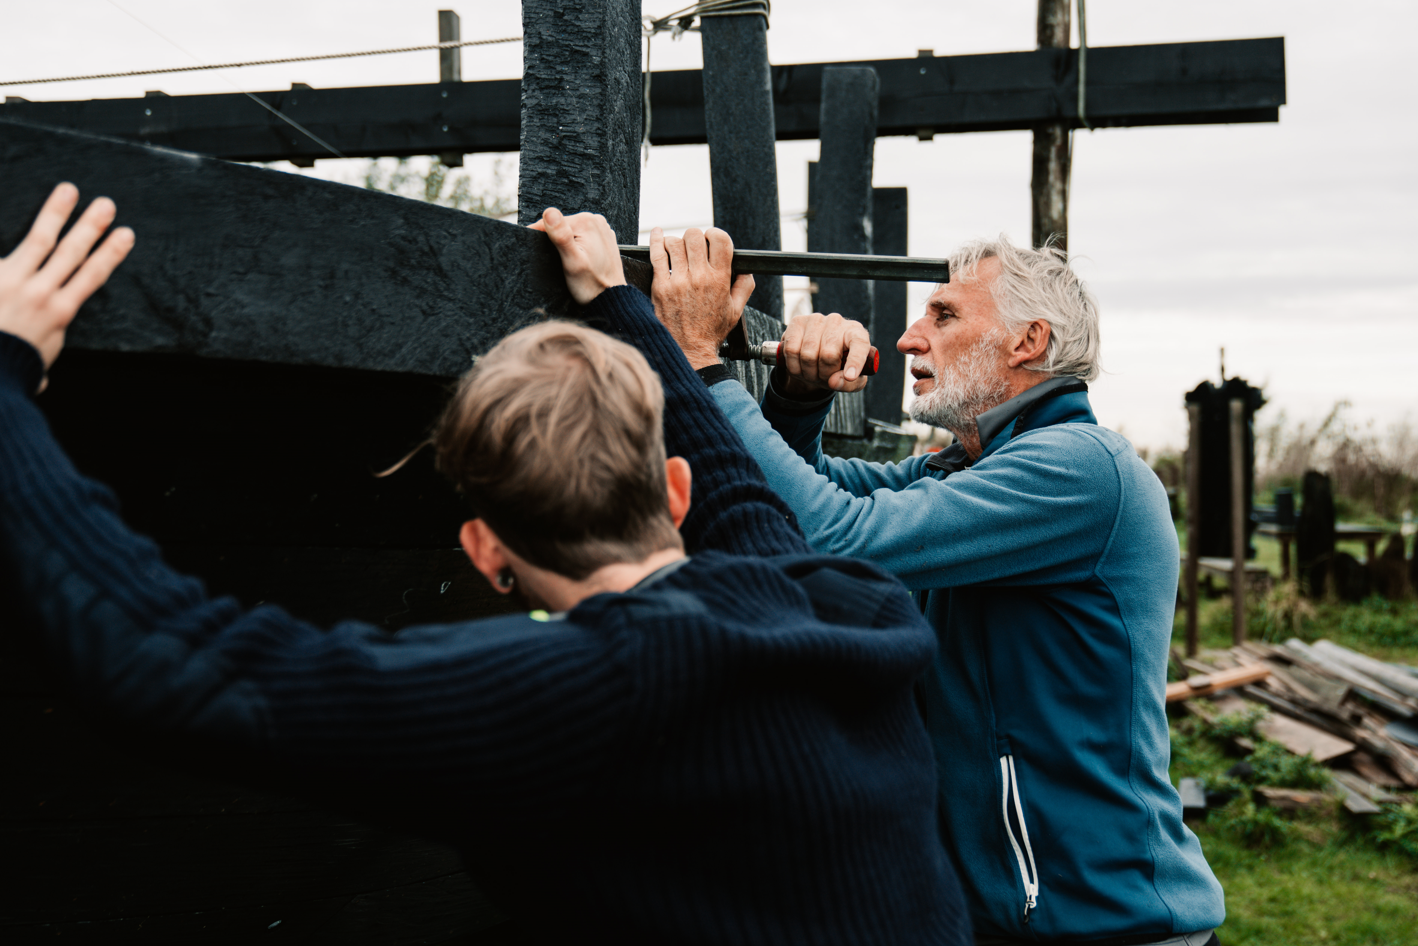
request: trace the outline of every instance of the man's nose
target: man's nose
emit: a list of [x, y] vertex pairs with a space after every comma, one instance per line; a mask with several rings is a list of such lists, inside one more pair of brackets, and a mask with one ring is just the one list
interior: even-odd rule
[[899, 352], [910, 355], [924, 355], [929, 347], [923, 336], [915, 331], [914, 324], [905, 331], [898, 341], [896, 347]]

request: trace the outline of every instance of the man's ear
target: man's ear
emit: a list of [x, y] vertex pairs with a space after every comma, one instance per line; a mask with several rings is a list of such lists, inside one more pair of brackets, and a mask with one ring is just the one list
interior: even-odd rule
[[676, 528], [680, 527], [690, 508], [692, 475], [688, 461], [681, 457], [667, 457], [666, 467], [669, 509], [672, 520]]
[[473, 565], [487, 580], [494, 590], [504, 594], [510, 592], [511, 587], [502, 587], [497, 580], [499, 573], [510, 565], [500, 541], [490, 527], [481, 518], [464, 522], [460, 532], [460, 543]]
[[1046, 321], [1037, 318], [1026, 325], [1023, 332], [1017, 337], [1014, 346], [1010, 351], [1007, 360], [1008, 367], [1012, 369], [1027, 365], [1042, 358], [1046, 353], [1048, 341], [1051, 335], [1051, 325]]

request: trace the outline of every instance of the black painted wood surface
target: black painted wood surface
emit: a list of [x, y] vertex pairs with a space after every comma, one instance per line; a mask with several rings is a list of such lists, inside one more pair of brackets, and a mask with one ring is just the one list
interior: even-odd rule
[[[872, 178], [877, 119], [879, 81], [874, 69], [855, 67], [833, 67], [822, 70], [821, 115], [821, 156], [816, 168], [807, 243], [809, 252], [872, 254]], [[837, 313], [862, 323], [873, 333], [873, 281], [818, 278], [814, 309], [823, 313]], [[830, 433], [859, 437], [866, 435], [866, 391], [837, 396], [823, 428]]]
[[[830, 64], [874, 67], [882, 81], [878, 135], [916, 135], [923, 127], [939, 134], [1032, 128], [1040, 122], [1062, 120], [1076, 124], [1077, 80], [1074, 51], [1045, 49], [995, 54], [774, 66], [772, 75], [776, 138], [782, 140], [819, 138], [821, 70]], [[1284, 39], [1276, 38], [1089, 48], [1087, 114], [1094, 127], [1278, 121], [1278, 107], [1286, 103]], [[351, 157], [518, 151], [521, 82], [510, 80], [360, 88], [300, 89], [253, 93]], [[242, 94], [224, 94], [55, 102], [14, 101], [0, 106], [0, 117], [27, 120], [238, 160], [255, 161], [328, 158], [330, 153]], [[698, 70], [656, 72], [651, 91], [653, 145], [707, 143], [702, 76]]]
[[[516, 929], [478, 890], [456, 851], [398, 823], [398, 809], [374, 819], [361, 812], [358, 786], [308, 786], [238, 764], [224, 766], [185, 745], [151, 744], [138, 733], [114, 732], [55, 689], [39, 653], [37, 633], [0, 568], [0, 735], [7, 778], [0, 780], [0, 847], [16, 865], [0, 901], [0, 942], [149, 940], [156, 943], [249, 942], [261, 936], [305, 943], [516, 942]], [[291, 366], [164, 355], [75, 350], [63, 354], [39, 403], [80, 469], [114, 487], [127, 521], [159, 541], [171, 566], [204, 579], [211, 593], [233, 595], [246, 606], [272, 602], [322, 626], [355, 617], [392, 631], [412, 623], [463, 620], [507, 611], [511, 603], [488, 587], [455, 543], [465, 510], [424, 453], [386, 480], [371, 475], [421, 441], [445, 397], [445, 382], [423, 375]]]
[[[715, 226], [728, 231], [737, 248], [782, 250], [771, 69], [768, 61], [765, 17], [755, 14], [732, 16], [710, 16], [701, 18], [705, 122], [709, 146]], [[749, 305], [774, 319], [783, 319], [782, 277], [758, 277]]]
[[[907, 357], [896, 350], [896, 343], [904, 332], [910, 319], [908, 312], [908, 284], [896, 281], [874, 280], [872, 284], [873, 302], [872, 340], [880, 352], [880, 367], [865, 389], [867, 417], [895, 424], [901, 423]], [[872, 188], [873, 252], [879, 255], [908, 256], [908, 188]]]
[[174, 353], [284, 364], [353, 368], [457, 377], [500, 338], [540, 315], [566, 315], [573, 310], [557, 257], [546, 236], [512, 224], [365, 189], [83, 134], [0, 121], [0, 164], [5, 170], [5, 187], [0, 190], [0, 253], [7, 253], [23, 236], [51, 188], [62, 179], [76, 183], [87, 200], [105, 194], [118, 204], [118, 222], [134, 227], [138, 242], [129, 258], [81, 311], [68, 336], [71, 348]]
[[623, 244], [638, 243], [643, 93], [641, 74], [641, 7], [638, 0], [581, 0], [573, 5], [556, 0], [522, 0], [524, 65], [520, 91], [521, 118], [518, 213], [521, 224], [533, 223], [549, 205], [568, 213], [588, 211], [603, 214]]

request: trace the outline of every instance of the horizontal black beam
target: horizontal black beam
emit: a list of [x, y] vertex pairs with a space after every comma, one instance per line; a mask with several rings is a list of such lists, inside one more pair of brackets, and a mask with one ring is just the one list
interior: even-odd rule
[[[880, 76], [879, 136], [1027, 129], [1046, 121], [1077, 121], [1077, 55], [1075, 50], [1042, 49], [998, 54], [776, 66], [771, 70], [778, 140], [817, 139], [822, 69], [830, 65], [871, 66]], [[1088, 49], [1087, 117], [1095, 127], [1276, 121], [1285, 97], [1284, 38], [1094, 48]], [[255, 94], [349, 157], [518, 151], [521, 85], [519, 79], [462, 83], [331, 89], [296, 88]], [[59, 102], [8, 101], [0, 107], [0, 116], [242, 161], [305, 160], [330, 157], [331, 153], [244, 95], [236, 93]], [[658, 145], [706, 143], [702, 79], [699, 70], [655, 72], [651, 88], [652, 142]]]

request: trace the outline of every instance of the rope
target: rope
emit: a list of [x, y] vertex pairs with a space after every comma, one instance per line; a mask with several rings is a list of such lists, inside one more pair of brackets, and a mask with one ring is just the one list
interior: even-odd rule
[[644, 127], [642, 139], [642, 153], [644, 162], [648, 162], [652, 119], [650, 94], [651, 86], [651, 39], [656, 33], [669, 31], [676, 41], [686, 32], [700, 30], [694, 23], [695, 18], [703, 19], [712, 16], [761, 15], [765, 21], [765, 29], [770, 25], [771, 0], [703, 0], [659, 19], [647, 14], [643, 18], [643, 33], [646, 43], [643, 91], [643, 109]]
[[341, 53], [246, 61], [220, 64], [140, 70], [122, 72], [0, 82], [0, 86], [30, 85], [74, 81], [105, 79], [234, 68], [372, 56], [401, 53], [509, 43], [522, 41], [522, 36], [495, 39], [443, 42], [432, 44]]

